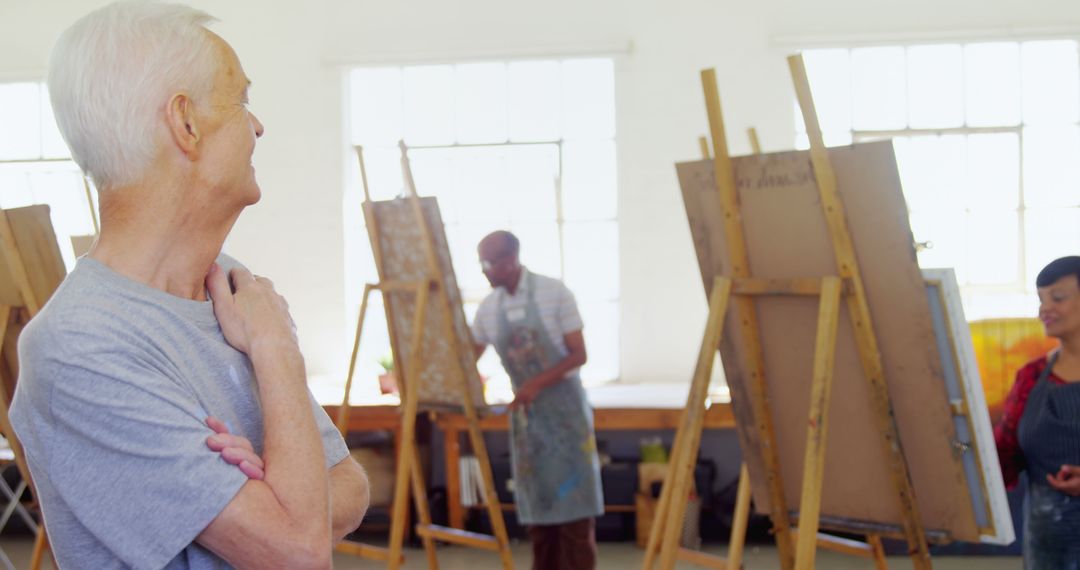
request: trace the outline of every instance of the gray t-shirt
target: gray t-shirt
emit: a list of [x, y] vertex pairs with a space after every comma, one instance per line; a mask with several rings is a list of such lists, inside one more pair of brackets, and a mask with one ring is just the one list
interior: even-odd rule
[[[248, 438], [261, 456], [263, 448], [262, 415], [250, 359], [226, 343], [210, 303], [182, 299], [121, 276], [93, 259], [82, 257], [48, 303], [23, 331], [19, 343], [20, 372], [10, 420], [25, 449], [57, 560], [65, 568], [226, 568], [228, 563], [192, 541], [225, 508], [248, 478], [207, 446], [206, 438], [214, 432], [204, 423], [209, 414], [225, 421], [231, 432]], [[329, 418], [309, 394], [330, 468], [348, 455], [347, 448]], [[227, 269], [238, 264], [224, 255], [217, 262]]]

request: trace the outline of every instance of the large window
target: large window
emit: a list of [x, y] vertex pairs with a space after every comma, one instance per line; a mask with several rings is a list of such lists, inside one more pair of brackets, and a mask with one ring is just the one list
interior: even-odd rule
[[[482, 236], [498, 228], [513, 231], [522, 241], [522, 260], [531, 270], [564, 280], [576, 296], [583, 319], [590, 363], [582, 370], [586, 383], [600, 383], [618, 377], [618, 330], [619, 274], [616, 211], [615, 125], [613, 63], [608, 59], [570, 59], [354, 69], [350, 77], [351, 143], [363, 146], [369, 185], [376, 200], [399, 196], [403, 187], [397, 142], [406, 142], [419, 194], [439, 199], [453, 261], [470, 321], [478, 303], [491, 290], [480, 270], [475, 246]], [[359, 208], [359, 176], [354, 165], [346, 205], [348, 291], [355, 308], [363, 282], [377, 278]], [[389, 349], [380, 309], [371, 312], [374, 327], [367, 330], [360, 365], [362, 371]], [[481, 372], [489, 378], [488, 397], [508, 398], [510, 386], [491, 349], [481, 364]]]
[[[955, 267], [962, 289], [967, 316], [972, 319], [1005, 316], [1033, 316], [1037, 305], [1034, 294], [1034, 276], [1051, 258], [1080, 254], [1080, 66], [1076, 41], [1032, 41], [873, 47], [850, 49], [811, 50], [805, 55], [826, 142], [830, 145], [893, 138], [915, 240], [926, 246], [918, 254], [922, 267]], [[798, 114], [799, 146], [807, 145], [801, 118]]]
[[72, 267], [75, 259], [69, 236], [94, 234], [93, 220], [81, 172], [70, 158], [70, 154], [57, 129], [45, 85], [37, 82], [0, 84], [0, 208], [12, 208], [36, 204], [48, 204], [61, 253], [68, 268]]

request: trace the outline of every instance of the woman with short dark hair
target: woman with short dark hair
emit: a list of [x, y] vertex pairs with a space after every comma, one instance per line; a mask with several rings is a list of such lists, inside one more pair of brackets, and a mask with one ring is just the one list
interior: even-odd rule
[[1004, 412], [994, 432], [999, 458], [1006, 484], [1010, 489], [1016, 485], [1021, 471], [1027, 471], [1028, 486], [1024, 507], [1023, 552], [1025, 569], [1032, 570], [1075, 568], [1080, 564], [1080, 255], [1054, 260], [1039, 273], [1036, 282], [1040, 302], [1039, 315], [1047, 335], [1061, 340], [1059, 348], [1030, 362], [1018, 371], [1016, 381], [1006, 400]]

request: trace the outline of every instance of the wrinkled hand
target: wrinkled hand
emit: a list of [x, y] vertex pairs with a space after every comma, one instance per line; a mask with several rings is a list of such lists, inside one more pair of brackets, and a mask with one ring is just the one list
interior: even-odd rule
[[206, 439], [206, 443], [211, 450], [218, 452], [227, 463], [237, 466], [249, 479], [262, 480], [264, 476], [264, 462], [255, 452], [251, 443], [248, 439], [241, 436], [230, 434], [226, 425], [215, 417], [207, 417], [206, 424], [216, 433]]
[[508, 405], [509, 410], [526, 409], [530, 406], [540, 392], [540, 390], [535, 382], [531, 380], [522, 384], [515, 392], [515, 399]]
[[236, 349], [249, 355], [255, 340], [297, 344], [296, 330], [285, 299], [276, 292], [271, 281], [263, 277], [255, 276], [242, 267], [233, 268], [227, 276], [222, 268], [215, 262], [206, 277], [206, 285], [213, 300], [213, 308], [227, 342]]
[[1051, 487], [1058, 491], [1071, 496], [1080, 496], [1080, 466], [1070, 465], [1062, 465], [1057, 474], [1047, 475], [1047, 480]]

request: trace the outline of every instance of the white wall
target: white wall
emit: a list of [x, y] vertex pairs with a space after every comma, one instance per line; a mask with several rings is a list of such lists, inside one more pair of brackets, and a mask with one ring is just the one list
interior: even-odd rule
[[[626, 381], [688, 380], [703, 327], [705, 304], [672, 163], [698, 156], [696, 137], [707, 129], [697, 73], [702, 67], [716, 66], [733, 153], [746, 153], [745, 127], [757, 126], [766, 150], [788, 149], [793, 138], [792, 95], [784, 57], [793, 44], [805, 40], [875, 41], [902, 38], [1022, 37], [1080, 31], [1080, 3], [1064, 0], [1015, 1], [1011, 0], [763, 0], [743, 2], [692, 0], [552, 0], [526, 3], [514, 0], [413, 0], [406, 2], [335, 0], [279, 2], [236, 0], [228, 2], [191, 2], [223, 20], [214, 29], [233, 44], [253, 81], [253, 108], [268, 129], [254, 157], [264, 201], [243, 214], [227, 249], [257, 271], [274, 279], [293, 307], [311, 374], [339, 374], [347, 358], [342, 211], [344, 180], [343, 64], [528, 55], [559, 55], [618, 50], [617, 86], [622, 284], [622, 371]], [[0, 2], [0, 79], [42, 77], [51, 45], [59, 31], [84, 11], [105, 2], [69, 1]]]

